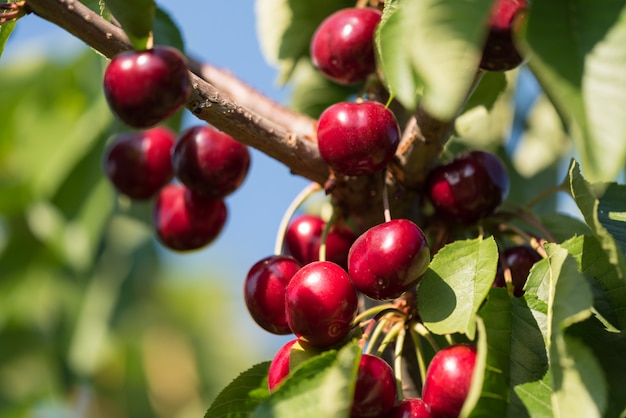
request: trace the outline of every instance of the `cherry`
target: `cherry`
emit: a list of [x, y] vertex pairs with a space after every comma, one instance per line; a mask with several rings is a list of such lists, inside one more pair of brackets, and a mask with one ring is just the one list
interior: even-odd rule
[[268, 387], [270, 391], [274, 390], [278, 384], [282, 382], [287, 377], [291, 371], [304, 361], [320, 354], [321, 350], [315, 348], [297, 338], [286, 342], [275, 354], [270, 364], [268, 372]]
[[491, 214], [497, 209], [507, 196], [509, 188], [509, 178], [505, 167], [501, 160], [494, 154], [483, 151], [470, 151], [458, 155], [453, 161], [438, 166], [431, 170], [426, 180], [426, 192], [437, 213], [445, 218], [467, 224], [475, 222], [484, 217]]
[[430, 261], [430, 250], [424, 233], [416, 224], [407, 219], [394, 219], [372, 227], [359, 236], [351, 247], [348, 258], [349, 273], [355, 287], [361, 292], [372, 299], [381, 300], [396, 298], [409, 289], [417, 284], [426, 271]]
[[195, 250], [206, 246], [216, 239], [225, 224], [227, 217], [227, 207], [222, 199], [216, 200], [197, 195], [181, 184], [170, 184], [161, 189], [154, 204], [152, 221], [158, 237], [161, 243], [170, 249], [178, 251], [186, 251]]
[[361, 81], [376, 70], [376, 63], [373, 40], [375, 30], [381, 18], [381, 12], [375, 8], [365, 7], [361, 8], [347, 8], [339, 10], [330, 15], [319, 25], [312, 38], [310, 46], [310, 52], [313, 65], [328, 78], [340, 84], [353, 84]]
[[489, 20], [489, 27], [486, 41], [484, 45], [480, 64], [480, 68], [487, 71], [507, 71], [515, 68], [521, 65], [525, 61], [515, 43], [515, 38], [520, 30], [522, 20], [526, 18], [526, 13], [528, 6], [527, 0], [496, 0], [493, 7]]
[[329, 261], [316, 261], [305, 265], [293, 276], [286, 288], [286, 312], [288, 324], [295, 335], [316, 347], [323, 348], [332, 346], [342, 341], [349, 333], [358, 308], [358, 298], [357, 293], [346, 271], [338, 265]]
[[250, 164], [250, 156], [247, 146], [237, 141], [227, 134], [207, 125], [189, 127], [180, 136], [174, 148], [172, 159], [175, 175], [181, 182], [197, 193], [206, 195], [213, 198], [222, 198], [234, 192], [243, 182], [247, 174]]
[[351, 409], [351, 418], [365, 418], [384, 417], [391, 409], [396, 401], [397, 391], [396, 382], [393, 371], [389, 364], [378, 356], [364, 353], [361, 357], [357, 374], [353, 403]]
[[513, 287], [513, 295], [520, 298], [524, 293], [523, 289], [532, 266], [542, 258], [532, 247], [525, 245], [519, 245], [504, 249], [500, 256], [501, 258], [494, 283], [494, 287], [506, 287], [506, 282], [504, 276], [504, 268], [509, 267], [510, 269]]
[[142, 131], [121, 132], [107, 148], [103, 161], [105, 175], [119, 192], [133, 199], [142, 200], [151, 198], [174, 177], [171, 162], [171, 152], [176, 139], [174, 132], [165, 127], [160, 126]]
[[461, 343], [448, 346], [437, 352], [428, 366], [422, 393], [422, 399], [428, 406], [433, 417], [440, 418], [447, 418], [458, 417], [469, 392], [476, 361], [476, 347], [470, 344]]
[[123, 52], [113, 57], [105, 70], [103, 84], [105, 97], [110, 107], [116, 116], [128, 125], [137, 128], [145, 128], [153, 126], [161, 122], [182, 108], [191, 92], [191, 85], [184, 56], [175, 48], [157, 45], [151, 49], [140, 51], [129, 51]]
[[244, 297], [249, 313], [256, 323], [264, 329], [274, 334], [282, 335], [291, 333], [285, 314], [285, 288], [295, 273], [301, 268], [302, 264], [293, 257], [286, 255], [273, 255], [261, 259], [251, 267], [244, 281]]
[[[287, 252], [304, 264], [319, 260], [319, 251], [323, 232], [326, 224], [322, 218], [318, 216], [310, 214], [304, 214], [295, 218], [288, 226], [285, 236], [285, 246]], [[346, 270], [349, 249], [356, 237], [352, 230], [344, 224], [334, 224], [329, 231], [326, 240], [326, 260], [334, 262]]]
[[321, 156], [328, 165], [335, 171], [344, 175], [355, 176], [371, 174], [382, 170], [393, 158], [399, 143], [400, 135], [399, 125], [393, 113], [381, 103], [373, 101], [364, 101], [359, 103], [351, 102], [338, 102], [325, 109], [319, 117], [317, 132], [318, 145]]
[[432, 418], [429, 408], [423, 400], [418, 398], [405, 398], [395, 405], [385, 417], [386, 418]]

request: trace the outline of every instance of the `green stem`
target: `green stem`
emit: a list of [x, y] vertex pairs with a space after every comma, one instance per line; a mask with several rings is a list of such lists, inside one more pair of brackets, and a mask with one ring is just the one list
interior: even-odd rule
[[539, 193], [524, 206], [528, 211], [542, 200], [556, 193], [561, 192], [566, 192], [567, 194], [567, 189], [561, 184], [549, 188]]
[[383, 312], [392, 310], [401, 313], [401, 311], [397, 310], [392, 303], [387, 303], [385, 304], [377, 305], [370, 308], [364, 311], [354, 318], [353, 325], [358, 326], [358, 324], [366, 318], [370, 316], [377, 316]]
[[404, 323], [400, 323], [401, 327], [397, 335], [395, 346], [394, 355], [394, 375], [396, 379], [397, 393], [400, 394], [403, 392], [402, 383], [402, 361], [403, 357], [402, 355], [403, 349], [406, 333], [406, 328], [404, 327]]
[[422, 345], [422, 340], [419, 333], [415, 329], [414, 327], [409, 328], [409, 332], [414, 344], [416, 352], [417, 363], [419, 368], [420, 374], [421, 386], [423, 387], [425, 381], [426, 371], [427, 369], [424, 357]]
[[305, 200], [309, 198], [313, 194], [321, 189], [321, 186], [317, 183], [313, 182], [306, 186], [292, 201], [284, 213], [278, 228], [275, 242], [274, 253], [276, 255], [281, 255], [284, 243], [284, 238], [290, 221], [295, 213]]
[[398, 336], [400, 330], [404, 329], [404, 322], [400, 321], [393, 325], [391, 329], [387, 333], [378, 347], [377, 351], [377, 355], [381, 356], [391, 341]]

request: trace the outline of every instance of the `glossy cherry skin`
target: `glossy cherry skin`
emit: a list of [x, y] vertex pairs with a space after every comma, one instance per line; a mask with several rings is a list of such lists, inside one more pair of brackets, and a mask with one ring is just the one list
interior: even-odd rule
[[290, 354], [292, 347], [298, 342], [298, 338], [286, 342], [275, 354], [270, 364], [268, 371], [268, 387], [270, 391], [274, 390], [278, 384], [282, 382], [289, 374], [290, 370]]
[[286, 289], [286, 310], [287, 320], [291, 330], [297, 336], [315, 347], [322, 348], [330, 347], [339, 343], [350, 333], [358, 307], [358, 298], [357, 293], [346, 271], [338, 265], [329, 261], [316, 261], [305, 265], [293, 276]]
[[510, 181], [505, 167], [501, 160], [494, 154], [483, 151], [471, 151], [458, 155], [453, 161], [436, 167], [428, 174], [425, 190], [437, 213], [441, 216], [450, 220], [468, 224], [475, 222], [488, 215], [492, 214], [501, 204], [508, 194]]
[[386, 418], [432, 418], [429, 408], [423, 400], [418, 398], [405, 398], [395, 405], [385, 417]]
[[430, 261], [430, 249], [426, 238], [422, 230], [413, 222], [407, 219], [394, 219], [372, 227], [359, 236], [351, 247], [348, 258], [349, 274], [355, 286], [360, 292], [373, 299], [379, 300], [394, 299], [417, 284], [426, 271]]
[[181, 184], [170, 184], [161, 189], [154, 204], [152, 220], [154, 228], [161, 243], [168, 248], [177, 251], [187, 251], [199, 249], [208, 245], [217, 238], [224, 226], [227, 218], [227, 207], [222, 199], [211, 199], [197, 195]]
[[513, 287], [513, 293], [515, 297], [521, 297], [524, 293], [523, 289], [532, 266], [542, 258], [532, 247], [525, 245], [519, 245], [504, 249], [500, 255], [500, 261], [494, 283], [494, 287], [506, 287], [506, 283], [504, 275], [504, 271], [505, 267], [510, 268]]
[[148, 130], [126, 132], [119, 134], [106, 150], [103, 161], [103, 168], [106, 176], [119, 192], [133, 199], [140, 200], [152, 198], [160, 189], [170, 182], [173, 177], [173, 170], [171, 162], [171, 154], [176, 138], [174, 132], [167, 128], [159, 126]]
[[351, 409], [351, 418], [369, 418], [384, 417], [391, 409], [396, 401], [397, 393], [397, 387], [393, 371], [389, 364], [378, 356], [367, 354], [363, 354], [360, 360], [356, 381], [353, 403]]
[[399, 125], [393, 113], [381, 103], [372, 101], [357, 102], [338, 102], [325, 109], [319, 117], [317, 131], [318, 146], [322, 159], [337, 173], [352, 176], [366, 175], [381, 171], [393, 158], [399, 143], [400, 135]]
[[522, 20], [526, 18], [526, 13], [529, 3], [525, 0], [496, 0], [493, 6], [489, 21], [489, 28], [487, 38], [484, 46], [480, 64], [480, 68], [487, 71], [507, 71], [515, 68], [519, 66], [524, 62], [524, 58], [515, 44], [515, 37], [517, 32], [519, 32]]
[[104, 94], [111, 109], [116, 116], [129, 126], [137, 128], [146, 128], [151, 127], [161, 122], [182, 108], [191, 92], [191, 85], [184, 56], [175, 48], [158, 45], [151, 49], [140, 51], [129, 51], [123, 52], [113, 57], [105, 70], [103, 82]]
[[381, 11], [368, 7], [362, 8], [347, 8], [337, 11], [329, 16], [319, 25], [312, 38], [310, 46], [311, 59], [314, 66], [329, 79], [341, 84], [353, 84], [361, 81], [376, 70], [376, 62], [374, 50], [374, 32], [381, 18]]
[[[322, 236], [326, 223], [321, 217], [311, 214], [304, 214], [295, 218], [288, 226], [285, 236], [285, 247], [287, 252], [304, 264], [319, 260], [319, 254]], [[334, 262], [346, 270], [349, 249], [356, 237], [353, 231], [344, 224], [336, 224], [331, 227], [326, 239], [326, 260]]]
[[172, 159], [175, 176], [185, 185], [196, 192], [216, 199], [225, 197], [235, 191], [244, 182], [250, 166], [250, 154], [247, 146], [237, 141], [227, 134], [207, 125], [188, 127], [180, 136], [174, 148]]
[[477, 352], [475, 346], [470, 344], [455, 344], [446, 347], [437, 352], [428, 366], [422, 394], [422, 399], [428, 406], [433, 417], [438, 418], [449, 418], [458, 417], [469, 392], [473, 373], [475, 368]]
[[289, 255], [273, 255], [261, 259], [250, 268], [244, 281], [244, 298], [248, 311], [255, 322], [264, 329], [274, 334], [281, 335], [290, 334], [292, 330], [288, 327], [285, 311], [285, 288], [293, 276], [303, 265], [297, 260]]

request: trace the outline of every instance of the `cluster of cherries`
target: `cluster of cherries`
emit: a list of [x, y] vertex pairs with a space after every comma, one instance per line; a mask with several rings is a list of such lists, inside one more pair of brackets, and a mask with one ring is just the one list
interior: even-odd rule
[[105, 70], [103, 85], [106, 99], [115, 115], [134, 130], [118, 134], [107, 147], [104, 159], [104, 172], [116, 189], [122, 194], [134, 200], [153, 202], [152, 224], [160, 241], [167, 248], [177, 251], [190, 251], [205, 247], [215, 240], [222, 230], [227, 219], [227, 209], [225, 198], [239, 188], [246, 176], [250, 165], [250, 155], [247, 146], [235, 140], [231, 136], [208, 125], [200, 125], [189, 127], [178, 135], [162, 123], [181, 109], [190, 94], [190, 83], [185, 58], [177, 49], [165, 46], [156, 46], [147, 50], [124, 52], [114, 57]]
[[[268, 376], [268, 388], [273, 392], [302, 361], [329, 349], [338, 348], [355, 337], [362, 340], [367, 331], [360, 329], [375, 323], [376, 318], [360, 322], [359, 301], [362, 296], [374, 301], [384, 302], [395, 301], [415, 289], [428, 267], [431, 253], [427, 237], [419, 226], [409, 219], [388, 219], [357, 236], [343, 219], [326, 221], [319, 216], [309, 213], [293, 218], [285, 232], [282, 250], [257, 262], [249, 271], [244, 282], [244, 299], [250, 315], [259, 326], [274, 334], [295, 336], [277, 351], [270, 365]], [[470, 389], [477, 351], [473, 344], [453, 344], [438, 351], [428, 365], [421, 398], [401, 398], [393, 369], [381, 356], [367, 352], [362, 354], [357, 374], [351, 417], [422, 418], [458, 417]], [[317, 132], [319, 153], [335, 175], [364, 176], [382, 172], [395, 155], [400, 139], [400, 128], [394, 115], [384, 104], [374, 101], [345, 101], [329, 106], [319, 117]], [[498, 157], [486, 151], [468, 151], [432, 169], [424, 185], [424, 194], [434, 209], [436, 217], [452, 223], [473, 224], [494, 213], [508, 195], [509, 179], [505, 167]], [[329, 79], [340, 84], [360, 83], [377, 71], [372, 40], [381, 16], [380, 10], [369, 7], [341, 9], [322, 21], [311, 41], [311, 59], [316, 68]], [[490, 29], [479, 68], [489, 71], [508, 71], [524, 62], [513, 43], [514, 32], [527, 5], [523, 0], [502, 0], [496, 2], [490, 20]], [[530, 246], [521, 245], [505, 249], [501, 255], [501, 264], [493, 286], [510, 286], [519, 297], [530, 268], [540, 257]]]

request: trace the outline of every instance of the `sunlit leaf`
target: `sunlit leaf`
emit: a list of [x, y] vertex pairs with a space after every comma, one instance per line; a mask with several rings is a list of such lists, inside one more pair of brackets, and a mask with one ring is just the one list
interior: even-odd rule
[[16, 21], [11, 21], [0, 25], [0, 55], [1, 57], [5, 47], [5, 46], [9, 38], [15, 27], [16, 23]]
[[445, 334], [457, 332], [467, 334], [472, 340], [475, 332], [475, 316], [480, 306], [487, 295], [495, 277], [498, 259], [498, 250], [494, 239], [491, 237], [486, 239], [460, 240], [447, 245], [434, 256], [428, 269], [418, 287], [418, 309], [425, 326], [435, 334]]

